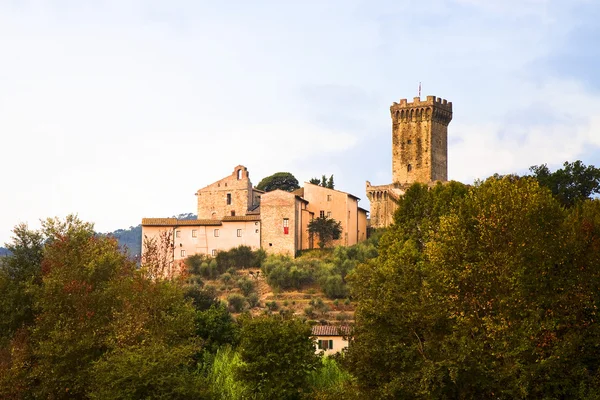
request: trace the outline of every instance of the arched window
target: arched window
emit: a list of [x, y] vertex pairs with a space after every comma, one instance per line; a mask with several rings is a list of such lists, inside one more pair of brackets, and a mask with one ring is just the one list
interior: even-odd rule
[[407, 166], [407, 172], [411, 172], [412, 170], [412, 166], [413, 165], [409, 164]]
[[242, 179], [242, 170], [240, 169], [238, 169], [237, 174], [237, 179], [240, 180]]

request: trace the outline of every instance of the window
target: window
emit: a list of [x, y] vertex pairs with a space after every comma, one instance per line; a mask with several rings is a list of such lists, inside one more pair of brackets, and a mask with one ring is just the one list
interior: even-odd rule
[[239, 169], [237, 171], [237, 179], [240, 180], [242, 179], [242, 171], [243, 170]]
[[242, 237], [242, 229], [237, 229], [237, 237]]
[[407, 144], [411, 144], [412, 142], [411, 138], [410, 140], [409, 138], [407, 141]]
[[332, 212], [330, 211], [327, 212], [327, 217], [330, 218], [331, 218]]
[[413, 165], [409, 164], [407, 166], [407, 171], [410, 172], [411, 172], [412, 168], [412, 166]]
[[212, 253], [212, 255], [214, 258], [217, 254], [217, 250], [215, 249], [213, 249], [211, 255]]
[[231, 205], [231, 193], [227, 193], [227, 205]]
[[321, 218], [325, 217], [325, 211], [323, 210], [320, 211], [320, 216]]
[[284, 234], [289, 234], [289, 220], [288, 218], [284, 218], [283, 221], [283, 228]]
[[318, 349], [324, 350], [333, 349], [333, 340], [318, 340]]
[[179, 230], [178, 229], [175, 233], [176, 238], [180, 238], [180, 235], [181, 231]]
[[331, 201], [332, 196], [331, 195], [327, 195], [327, 201]]
[[186, 257], [186, 250], [183, 250], [182, 248], [181, 253], [181, 257]]
[[214, 237], [219, 237], [219, 229], [214, 229]]
[[195, 238], [197, 237], [197, 230], [192, 230], [192, 237]]
[[231, 210], [231, 216], [235, 216], [235, 211], [233, 210]]

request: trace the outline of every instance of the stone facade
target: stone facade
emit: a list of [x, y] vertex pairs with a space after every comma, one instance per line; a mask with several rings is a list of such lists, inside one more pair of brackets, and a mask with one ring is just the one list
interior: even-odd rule
[[260, 191], [253, 189], [247, 168], [243, 166], [239, 165], [234, 168], [232, 174], [197, 191], [197, 211], [198, 219], [220, 219], [225, 216], [245, 216], [250, 211], [257, 207], [260, 199]]
[[261, 246], [268, 254], [286, 254], [291, 256], [295, 256], [296, 252], [302, 249], [303, 239], [302, 234], [307, 235], [306, 231], [303, 232], [302, 214], [302, 210], [306, 210], [308, 202], [300, 197], [292, 193], [280, 190], [274, 190], [263, 195], [261, 199], [261, 221], [262, 229]]
[[367, 196], [371, 203], [370, 222], [371, 227], [377, 228], [386, 227], [393, 223], [393, 215], [397, 207], [397, 202], [399, 198], [411, 184], [416, 182], [429, 184], [436, 181], [447, 182], [447, 149], [448, 145], [447, 132], [448, 125], [452, 119], [452, 102], [433, 96], [427, 96], [426, 100], [422, 101], [417, 96], [411, 104], [405, 99], [401, 99], [399, 103], [394, 102], [390, 108], [390, 112], [392, 120], [392, 184], [374, 186], [367, 180], [366, 185]]
[[306, 183], [304, 188], [294, 193], [277, 190], [267, 193], [253, 188], [247, 168], [238, 164], [230, 175], [197, 191], [198, 220], [178, 220], [174, 218], [143, 218], [142, 223], [142, 237], [160, 237], [161, 232], [169, 231], [174, 239], [172, 259], [176, 262], [180, 262], [190, 255], [199, 254], [214, 256], [218, 252], [242, 245], [246, 245], [254, 249], [262, 248], [268, 253], [295, 256], [299, 250], [312, 249], [315, 241], [308, 233], [308, 224], [314, 217], [322, 213], [342, 222], [342, 238], [333, 245], [352, 245], [366, 239], [367, 211], [358, 207], [359, 199], [351, 194]]

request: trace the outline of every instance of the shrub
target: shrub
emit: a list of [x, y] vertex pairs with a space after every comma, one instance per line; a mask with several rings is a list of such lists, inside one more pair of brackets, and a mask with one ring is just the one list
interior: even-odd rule
[[307, 317], [312, 318], [314, 317], [314, 308], [312, 306], [308, 306], [304, 308], [304, 313]]
[[347, 286], [340, 275], [329, 275], [321, 278], [319, 282], [323, 291], [327, 297], [334, 299], [347, 297], [349, 292]]
[[255, 285], [253, 281], [246, 277], [243, 277], [238, 280], [237, 284], [244, 296], [248, 297], [254, 290], [255, 289]]
[[240, 312], [244, 310], [246, 304], [246, 300], [245, 297], [237, 293], [232, 293], [234, 294], [229, 295], [227, 299], [229, 305], [233, 312], [239, 313]]
[[199, 254], [195, 254], [186, 258], [184, 262], [186, 266], [189, 273], [193, 275], [197, 275], [200, 274], [201, 265], [203, 264], [205, 255]]
[[295, 261], [288, 257], [269, 257], [263, 264], [262, 269], [267, 278], [267, 282], [273, 287], [285, 290], [290, 289], [300, 289], [302, 286], [310, 284], [314, 281], [314, 265], [308, 262]]
[[271, 311], [274, 311], [278, 309], [278, 305], [276, 301], [271, 301], [266, 303], [267, 308]]
[[260, 302], [259, 301], [259, 297], [257, 293], [253, 292], [248, 295], [246, 299], [250, 307], [253, 308], [259, 306]]
[[226, 286], [231, 282], [232, 278], [232, 277], [229, 273], [225, 273], [221, 275], [220, 279]]

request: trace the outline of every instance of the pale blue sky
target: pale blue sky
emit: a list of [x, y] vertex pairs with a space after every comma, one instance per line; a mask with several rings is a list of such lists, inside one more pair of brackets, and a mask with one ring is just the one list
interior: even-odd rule
[[525, 173], [530, 165], [546, 163], [555, 168], [564, 161], [580, 159], [587, 164], [600, 165], [600, 3], [590, 0], [493, 0], [367, 1], [338, 0], [300, 1], [41, 1], [0, 0], [0, 112], [2, 191], [0, 214], [0, 243], [9, 240], [11, 227], [22, 221], [36, 227], [39, 218], [77, 213], [102, 232], [138, 224], [143, 216], [162, 216], [195, 211], [194, 191], [230, 173], [236, 164], [248, 166], [254, 183], [277, 171], [291, 171], [301, 182], [322, 174], [334, 174], [337, 188], [364, 197], [365, 179], [379, 185], [391, 182], [391, 125], [388, 108], [394, 100], [415, 97], [421, 80], [424, 95], [436, 95], [454, 102], [454, 118], [449, 128], [449, 177], [466, 183], [497, 173]]

